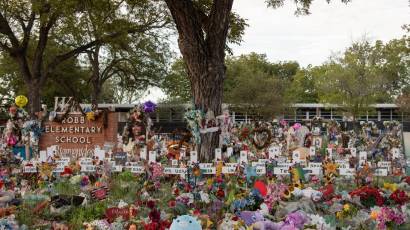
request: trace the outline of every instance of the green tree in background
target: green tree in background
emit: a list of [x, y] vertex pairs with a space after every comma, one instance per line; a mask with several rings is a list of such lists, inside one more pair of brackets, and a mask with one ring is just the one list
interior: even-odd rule
[[224, 89], [225, 96], [224, 101], [234, 107], [236, 111], [241, 111], [259, 115], [266, 118], [283, 111], [284, 105], [284, 92], [287, 86], [292, 79], [294, 74], [298, 71], [299, 65], [295, 62], [287, 62], [271, 63], [267, 60], [266, 55], [262, 54], [250, 53], [252, 54], [228, 58], [226, 62], [227, 66], [227, 71]]
[[326, 73], [326, 68], [323, 66], [313, 66], [309, 65], [308, 67], [301, 69], [296, 73], [291, 82], [288, 88], [286, 89], [284, 97], [286, 102], [291, 103], [319, 103], [319, 96], [318, 91], [315, 83], [318, 77], [319, 78]]
[[162, 83], [161, 87], [169, 98], [166, 100], [169, 102], [174, 102], [187, 103], [191, 101], [192, 97], [189, 79], [183, 59], [177, 59], [173, 64], [172, 62], [171, 68], [169, 72]]
[[324, 64], [325, 72], [321, 77], [316, 78], [316, 87], [319, 92], [319, 96], [320, 102], [340, 105], [345, 111], [349, 113], [353, 120], [357, 119], [359, 115], [371, 110], [370, 105], [379, 101], [380, 99], [388, 97], [386, 91], [388, 87], [388, 80], [376, 66], [379, 59], [375, 53], [374, 48], [369, 41], [365, 41], [356, 42], [344, 52], [342, 56], [331, 59], [328, 63]]

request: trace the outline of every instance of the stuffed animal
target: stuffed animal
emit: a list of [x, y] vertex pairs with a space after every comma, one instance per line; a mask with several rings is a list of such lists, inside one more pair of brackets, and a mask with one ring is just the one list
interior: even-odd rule
[[283, 224], [283, 222], [275, 223], [269, 220], [264, 220], [266, 221], [259, 221], [253, 224], [252, 226], [253, 230], [280, 230], [282, 228]]
[[315, 190], [310, 187], [303, 189], [294, 188], [294, 191], [291, 193], [296, 197], [306, 197], [311, 199], [316, 202], [320, 200], [322, 197], [322, 192]]
[[217, 228], [217, 230], [245, 230], [245, 226], [244, 228], [243, 223], [240, 222], [239, 218], [229, 213], [227, 213], [224, 218], [224, 219], [221, 220]]
[[262, 214], [258, 211], [242, 211], [239, 216], [245, 223], [248, 227], [249, 226], [258, 221], [264, 221], [265, 219]]
[[202, 230], [201, 224], [199, 223], [197, 219], [191, 216], [187, 215], [181, 215], [183, 216], [179, 216], [175, 219], [173, 221], [170, 227], [170, 230]]

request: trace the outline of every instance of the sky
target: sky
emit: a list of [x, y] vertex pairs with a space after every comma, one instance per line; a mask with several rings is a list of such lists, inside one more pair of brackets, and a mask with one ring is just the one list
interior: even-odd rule
[[[346, 5], [337, 0], [333, 0], [329, 5], [325, 0], [314, 0], [311, 9], [311, 14], [307, 16], [294, 16], [295, 6], [292, 0], [287, 0], [285, 6], [278, 9], [267, 8], [264, 0], [234, 0], [233, 10], [247, 20], [248, 27], [246, 28], [242, 43], [238, 45], [231, 45], [234, 55], [247, 54], [253, 52], [267, 55], [268, 59], [273, 62], [282, 61], [297, 61], [305, 68], [308, 64], [319, 65], [327, 60], [330, 55], [342, 51], [352, 43], [365, 37], [372, 41], [379, 40], [386, 41], [403, 36], [404, 32], [400, 26], [410, 23], [410, 0], [354, 0]], [[149, 99], [156, 101], [166, 96], [160, 89], [152, 89], [144, 95], [144, 100]], [[179, 53], [175, 40], [173, 48]]]
[[266, 54], [270, 61], [276, 61], [293, 60], [298, 61], [303, 67], [309, 64], [320, 65], [333, 53], [342, 51], [353, 42], [365, 37], [373, 41], [378, 40], [387, 41], [395, 38], [399, 38], [405, 33], [400, 26], [410, 23], [410, 0], [353, 0], [348, 4], [344, 4], [339, 0], [334, 0], [329, 4], [324, 0], [315, 0], [312, 5], [310, 16], [294, 16], [295, 6], [292, 0], [287, 0], [284, 7], [277, 9], [267, 8], [264, 0], [234, 0], [233, 10], [246, 19], [249, 25], [246, 29], [243, 41], [240, 45], [233, 47], [234, 55], [239, 55], [253, 52]]

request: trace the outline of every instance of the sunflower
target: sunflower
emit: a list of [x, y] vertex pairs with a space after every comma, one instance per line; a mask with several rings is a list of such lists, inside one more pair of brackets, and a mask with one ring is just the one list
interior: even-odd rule
[[337, 174], [337, 166], [339, 166], [335, 163], [328, 162], [328, 164], [327, 162], [324, 166], [326, 175], [327, 174], [331, 174], [329, 173]]

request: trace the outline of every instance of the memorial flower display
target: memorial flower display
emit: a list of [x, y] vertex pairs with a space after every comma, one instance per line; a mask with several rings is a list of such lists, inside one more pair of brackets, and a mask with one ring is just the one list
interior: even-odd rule
[[[396, 141], [388, 132], [400, 130], [400, 123], [390, 122], [384, 124], [384, 136], [374, 136], [369, 133], [369, 128], [376, 129], [375, 125], [363, 123], [361, 131], [346, 130], [337, 122], [318, 119], [309, 124], [296, 123], [292, 124], [282, 121], [235, 124], [229, 119], [229, 114], [225, 111], [222, 119], [198, 110], [190, 110], [185, 114], [192, 136], [181, 132], [166, 136], [154, 132], [149, 114], [155, 111], [156, 105], [147, 101], [130, 112], [124, 132], [117, 143], [107, 144], [70, 158], [58, 147], [49, 146], [44, 152], [42, 145], [49, 135], [60, 142], [79, 133], [74, 130], [89, 130], [91, 136], [104, 133], [109, 124], [99, 123], [102, 115], [89, 120], [88, 110], [82, 115], [55, 113], [53, 118], [61, 123], [50, 123], [43, 120], [46, 116], [33, 120], [25, 116], [22, 108], [12, 107], [9, 120], [3, 135], [3, 146], [0, 162], [0, 229], [142, 229], [146, 230], [187, 229], [236, 229], [240, 230], [297, 229], [405, 229], [410, 228], [409, 178], [402, 169], [405, 162], [400, 141]], [[195, 148], [200, 140], [200, 132], [216, 132], [221, 129], [221, 147], [215, 150], [215, 160], [211, 162], [200, 162]], [[384, 148], [383, 154], [371, 155], [374, 138], [379, 139], [379, 148]], [[15, 121], [16, 116], [26, 120], [22, 123]], [[317, 127], [325, 127], [324, 131], [318, 131]]]

